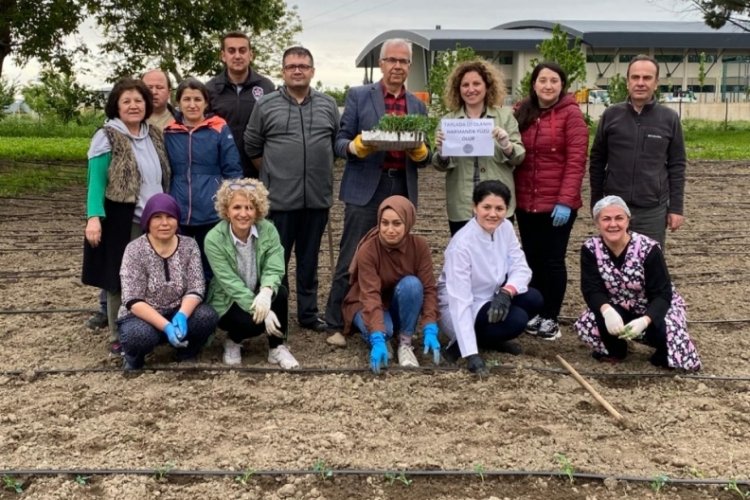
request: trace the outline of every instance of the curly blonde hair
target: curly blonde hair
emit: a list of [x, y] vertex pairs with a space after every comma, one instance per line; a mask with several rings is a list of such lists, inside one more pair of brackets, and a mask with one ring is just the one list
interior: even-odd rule
[[252, 178], [243, 178], [241, 179], [232, 179], [224, 180], [217, 191], [215, 197], [215, 208], [220, 217], [224, 220], [229, 220], [228, 213], [228, 209], [234, 196], [240, 194], [253, 204], [256, 210], [256, 220], [261, 220], [265, 218], [269, 211], [268, 191], [264, 185], [260, 180]]
[[460, 110], [463, 106], [463, 100], [460, 92], [461, 82], [464, 76], [469, 72], [475, 72], [479, 74], [486, 86], [485, 106], [489, 107], [502, 105], [507, 95], [507, 90], [505, 86], [505, 76], [494, 64], [482, 59], [475, 59], [477, 60], [468, 61], [461, 63], [454, 67], [446, 82], [444, 97], [444, 102], [447, 108], [454, 112]]

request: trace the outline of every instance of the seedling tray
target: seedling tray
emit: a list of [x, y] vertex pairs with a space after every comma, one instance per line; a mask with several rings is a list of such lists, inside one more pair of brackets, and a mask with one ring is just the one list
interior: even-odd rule
[[373, 147], [379, 150], [396, 151], [414, 149], [424, 142], [425, 137], [423, 132], [393, 132], [377, 130], [362, 131], [362, 144]]

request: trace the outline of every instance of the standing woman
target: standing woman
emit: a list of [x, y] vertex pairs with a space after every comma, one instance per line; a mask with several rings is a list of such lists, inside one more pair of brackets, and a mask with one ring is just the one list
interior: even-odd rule
[[486, 157], [442, 157], [442, 146], [445, 136], [441, 129], [436, 132], [436, 153], [432, 159], [433, 167], [446, 173], [446, 192], [449, 226], [452, 236], [472, 218], [472, 194], [475, 186], [482, 181], [492, 179], [501, 181], [510, 188], [511, 198], [506, 217], [512, 218], [515, 206], [513, 169], [523, 161], [525, 153], [517, 123], [510, 109], [502, 107], [506, 94], [503, 75], [495, 66], [483, 59], [462, 63], [455, 67], [448, 78], [444, 100], [450, 112], [442, 118], [451, 119], [473, 119], [484, 118], [493, 120], [494, 155]]
[[205, 252], [214, 274], [210, 285], [207, 301], [220, 316], [218, 326], [227, 332], [224, 348], [223, 360], [226, 365], [241, 365], [241, 344], [244, 339], [267, 333], [269, 346], [268, 362], [284, 369], [298, 368], [299, 364], [284, 343], [288, 330], [288, 290], [281, 284], [285, 271], [284, 250], [275, 226], [265, 218], [269, 210], [268, 191], [258, 179], [225, 180], [217, 191], [215, 207], [222, 220], [209, 231], [205, 240]]
[[181, 210], [180, 229], [183, 235], [195, 238], [201, 250], [204, 273], [208, 283], [211, 277], [211, 270], [204, 253], [204, 239], [209, 230], [220, 220], [214, 206], [214, 196], [222, 180], [242, 177], [242, 168], [238, 151], [230, 130], [223, 118], [209, 114], [209, 96], [207, 87], [195, 78], [188, 78], [179, 84], [176, 95], [180, 111], [175, 119], [164, 130], [165, 143], [172, 170], [170, 193], [177, 201]]
[[517, 105], [515, 111], [526, 152], [525, 160], [515, 171], [518, 225], [523, 249], [532, 272], [531, 286], [539, 290], [544, 298], [544, 306], [540, 314], [531, 319], [525, 331], [546, 340], [555, 340], [561, 336], [558, 320], [567, 285], [566, 253], [570, 235], [579, 209], [582, 205], [581, 188], [587, 159], [588, 143], [588, 128], [574, 96], [567, 92], [567, 75], [557, 63], [544, 62], [537, 65], [532, 72], [528, 97]]
[[498, 180], [482, 181], [473, 191], [473, 208], [475, 216], [451, 238], [446, 250], [443, 270], [438, 281], [438, 293], [441, 328], [451, 340], [445, 358], [452, 360], [462, 357], [467, 359], [467, 367], [472, 373], [482, 374], [488, 371], [479, 353], [479, 347], [517, 355], [521, 354], [522, 348], [511, 340], [522, 334], [529, 318], [537, 314], [542, 305], [542, 297], [538, 291], [528, 286], [531, 273], [511, 223], [505, 217], [511, 200], [510, 189]]
[[371, 347], [370, 362], [372, 371], [379, 373], [381, 366], [387, 366], [388, 356], [386, 342], [398, 333], [398, 362], [401, 367], [419, 367], [418, 362], [413, 352], [412, 341], [419, 321], [422, 325], [424, 354], [432, 350], [434, 363], [439, 364], [440, 351], [437, 322], [438, 316], [436, 289], [430, 248], [425, 238], [410, 234], [416, 218], [415, 206], [405, 197], [396, 195], [386, 198], [380, 205], [378, 211], [378, 225], [369, 231], [359, 243], [350, 268], [350, 287], [343, 303], [342, 310], [345, 323], [345, 333], [351, 332], [352, 325], [356, 327]]
[[107, 314], [111, 340], [111, 352], [121, 354], [116, 320], [121, 303], [120, 267], [127, 244], [141, 234], [140, 219], [147, 200], [155, 194], [165, 192], [169, 186], [170, 169], [161, 131], [146, 124], [153, 108], [151, 93], [142, 81], [124, 78], [116, 83], [109, 96], [104, 110], [108, 120], [94, 135], [88, 153], [87, 221], [85, 235], [82, 275], [82, 283], [107, 290]]

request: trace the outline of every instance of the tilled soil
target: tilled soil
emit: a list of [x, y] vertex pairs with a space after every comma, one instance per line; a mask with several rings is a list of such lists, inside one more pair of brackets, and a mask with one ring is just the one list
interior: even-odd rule
[[[288, 343], [304, 370], [291, 374], [267, 369], [265, 338], [246, 342], [242, 370], [226, 370], [221, 363], [221, 334], [202, 354], [197, 364], [173, 364], [169, 347], [160, 348], [146, 362], [153, 370], [123, 376], [119, 360], [108, 356], [106, 331], [91, 332], [84, 325], [88, 309], [96, 308], [96, 291], [79, 283], [85, 190], [73, 187], [56, 193], [0, 200], [0, 418], [0, 466], [1, 470], [41, 469], [75, 471], [72, 475], [21, 474], [6, 478], [0, 498], [14, 497], [11, 481], [19, 481], [29, 498], [194, 498], [303, 499], [394, 498], [436, 499], [493, 498], [733, 498], [722, 486], [693, 486], [616, 480], [620, 477], [750, 480], [750, 313], [746, 304], [748, 284], [747, 216], [750, 168], [745, 162], [699, 162], [690, 165], [686, 201], [687, 224], [667, 239], [667, 258], [675, 284], [688, 302], [690, 329], [703, 360], [702, 378], [655, 369], [648, 363], [649, 349], [638, 345], [626, 362], [615, 366], [595, 362], [572, 331], [571, 321], [584, 307], [579, 291], [578, 250], [593, 228], [583, 209], [568, 248], [569, 286], [563, 312], [563, 337], [554, 343], [522, 336], [523, 355], [488, 354], [492, 375], [479, 380], [459, 367], [434, 368], [426, 356], [419, 356], [424, 369], [409, 371], [392, 368], [377, 378], [366, 370], [367, 350], [360, 338], [352, 338], [344, 350], [326, 345], [325, 336], [298, 328], [293, 320]], [[442, 175], [427, 168], [420, 177], [420, 206], [416, 231], [430, 239], [437, 275], [448, 238]], [[554, 357], [559, 354], [576, 367], [627, 420], [618, 424], [572, 379], [564, 374]], [[320, 253], [320, 305], [324, 305], [330, 281], [330, 250], [327, 235]], [[336, 252], [343, 209], [338, 201], [331, 213], [331, 239]], [[564, 470], [605, 475], [606, 481], [567, 480]], [[418, 471], [464, 471], [465, 476], [419, 476]], [[244, 480], [210, 475], [210, 471], [247, 473]], [[521, 471], [520, 477], [494, 477], [496, 471]], [[540, 477], [524, 477], [523, 471], [549, 471]], [[112, 474], [76, 473], [113, 468]], [[292, 471], [317, 471], [310, 475], [291, 475]], [[339, 475], [339, 470], [354, 470], [359, 475]]]

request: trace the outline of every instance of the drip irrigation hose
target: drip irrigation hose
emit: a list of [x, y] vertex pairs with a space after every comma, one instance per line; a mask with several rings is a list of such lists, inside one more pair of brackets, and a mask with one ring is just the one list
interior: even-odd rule
[[[0, 469], [0, 476], [87, 476], [132, 475], [165, 477], [170, 476], [193, 477], [242, 477], [247, 475], [254, 476], [324, 476], [328, 478], [335, 476], [359, 476], [432, 477], [511, 477], [515, 478], [534, 477], [556, 477], [562, 479], [577, 479], [593, 481], [603, 481], [609, 479], [626, 482], [650, 484], [654, 481], [654, 477], [578, 472], [571, 472], [535, 470], [484, 470], [480, 471], [455, 469], [451, 470], [401, 469], [345, 469], [325, 468], [303, 469], [277, 469], [245, 470], [239, 471], [216, 469], [171, 469], [157, 468], [131, 469], [127, 468], [117, 469], [70, 468], [64, 469]], [[665, 484], [689, 486], [725, 486], [731, 483], [745, 487], [750, 486], [750, 480], [744, 479], [706, 478], [666, 478]]]

